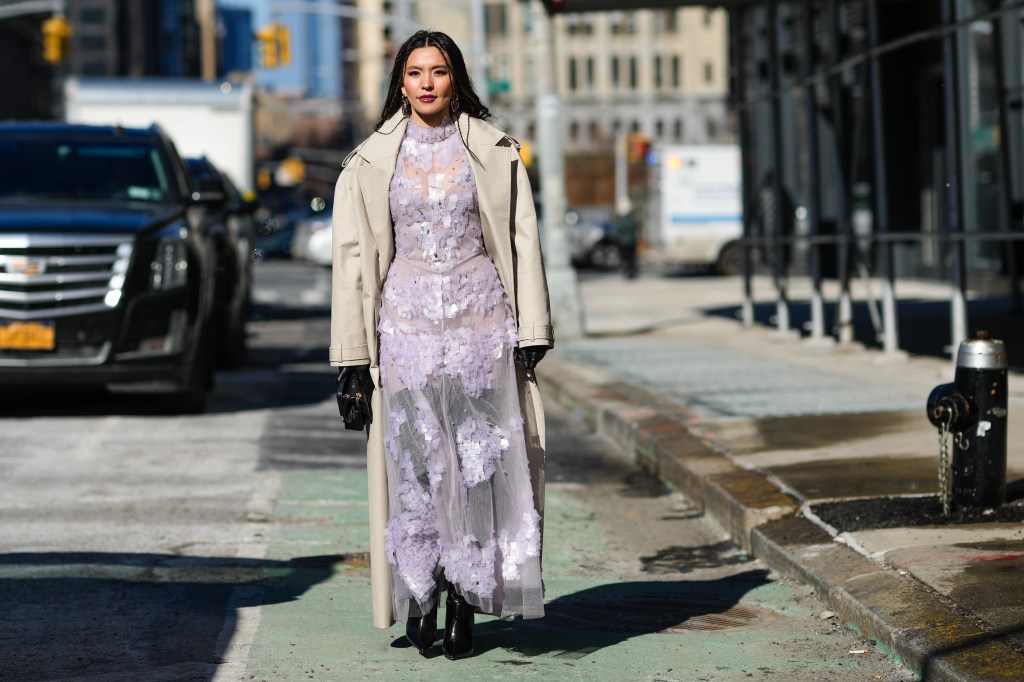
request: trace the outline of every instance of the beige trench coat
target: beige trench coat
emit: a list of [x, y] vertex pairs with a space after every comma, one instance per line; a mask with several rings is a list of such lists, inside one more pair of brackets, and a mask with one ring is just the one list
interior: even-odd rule
[[[378, 326], [382, 286], [394, 255], [394, 239], [389, 202], [389, 187], [408, 120], [397, 113], [350, 155], [337, 182], [333, 214], [333, 268], [330, 361], [333, 366], [370, 365], [371, 374], [379, 387]], [[535, 210], [525, 169], [518, 153], [517, 142], [483, 121], [461, 113], [457, 118], [459, 132], [468, 147], [475, 179], [485, 247], [494, 263], [517, 320], [520, 346], [553, 345], [548, 294]], [[375, 417], [370, 429], [367, 452], [372, 618], [374, 627], [386, 628], [393, 624], [390, 571], [385, 554], [384, 533], [389, 511], [382, 427], [380, 391], [375, 391], [371, 405]], [[519, 370], [519, 386], [535, 502], [539, 513], [543, 514], [544, 463], [544, 418], [539, 392], [532, 373]]]

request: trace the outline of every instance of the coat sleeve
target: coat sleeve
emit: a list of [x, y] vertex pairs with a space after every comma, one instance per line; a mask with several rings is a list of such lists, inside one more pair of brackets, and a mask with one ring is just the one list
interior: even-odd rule
[[513, 238], [513, 263], [516, 285], [519, 345], [524, 347], [541, 345], [551, 347], [555, 344], [550, 315], [550, 305], [536, 212], [529, 180], [522, 160], [515, 155], [512, 204], [511, 227]]
[[362, 210], [354, 168], [348, 165], [342, 172], [336, 185], [332, 219], [332, 252], [331, 338], [329, 352], [329, 361], [332, 366], [345, 366], [369, 364], [370, 360], [363, 311], [363, 288], [360, 245], [357, 215]]

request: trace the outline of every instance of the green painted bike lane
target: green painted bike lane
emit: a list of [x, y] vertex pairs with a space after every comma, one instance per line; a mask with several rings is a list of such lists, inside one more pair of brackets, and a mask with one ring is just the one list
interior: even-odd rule
[[[549, 483], [546, 498], [544, 565], [548, 617], [543, 621], [509, 621], [477, 616], [475, 656], [452, 662], [440, 655], [440, 639], [431, 657], [422, 657], [405, 644], [402, 623], [386, 631], [372, 628], [369, 617], [369, 578], [365, 550], [368, 546], [364, 472], [347, 470], [339, 472], [282, 472], [276, 503], [266, 534], [267, 559], [287, 562], [292, 568], [265, 576], [259, 619], [243, 679], [273, 682], [289, 680], [492, 680], [512, 678], [551, 680], [912, 680], [905, 671], [840, 626], [819, 620], [821, 606], [807, 587], [772, 579], [760, 563], [747, 560], [738, 550], [717, 548], [715, 561], [707, 561], [707, 548], [672, 548], [663, 556], [672, 570], [657, 570], [658, 560], [640, 565], [639, 555], [650, 551], [630, 532], [656, 523], [648, 518], [659, 501], [624, 499], [618, 486]], [[681, 562], [732, 565], [730, 574], [672, 569], [673, 556]], [[662, 524], [673, 514], [662, 499]], [[867, 654], [851, 654], [851, 647], [866, 647]]]

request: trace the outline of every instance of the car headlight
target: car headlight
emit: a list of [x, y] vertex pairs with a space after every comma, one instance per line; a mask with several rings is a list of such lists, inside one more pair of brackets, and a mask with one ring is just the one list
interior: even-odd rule
[[183, 286], [187, 283], [188, 255], [185, 240], [179, 236], [162, 238], [158, 243], [155, 254], [151, 263], [150, 282], [150, 288], [154, 290], [168, 290]]

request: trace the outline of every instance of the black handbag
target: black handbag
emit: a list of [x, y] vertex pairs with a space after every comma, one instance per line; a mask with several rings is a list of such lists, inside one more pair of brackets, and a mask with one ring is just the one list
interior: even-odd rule
[[355, 367], [342, 367], [338, 374], [336, 395], [340, 414], [346, 429], [360, 431], [365, 429], [368, 424], [372, 422], [371, 400], [374, 387], [368, 366], [357, 366]]

